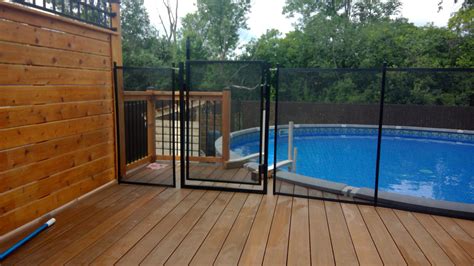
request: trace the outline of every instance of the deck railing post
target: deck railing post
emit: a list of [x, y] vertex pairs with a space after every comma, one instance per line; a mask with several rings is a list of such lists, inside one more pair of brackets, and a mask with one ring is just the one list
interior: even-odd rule
[[231, 92], [228, 88], [223, 91], [222, 98], [222, 159], [224, 163], [228, 161], [230, 158], [230, 134], [231, 128], [230, 130], [231, 124]]
[[[156, 159], [156, 144], [155, 140], [156, 136], [155, 137], [156, 132], [155, 117], [155, 97], [152, 95], [148, 97], [147, 102], [147, 145], [148, 155], [150, 158], [150, 162], [154, 162]], [[163, 128], [163, 123], [162, 126]]]

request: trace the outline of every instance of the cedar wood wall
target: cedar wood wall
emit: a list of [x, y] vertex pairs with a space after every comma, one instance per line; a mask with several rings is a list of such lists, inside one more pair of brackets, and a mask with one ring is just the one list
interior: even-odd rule
[[[102, 29], [9, 3], [0, 3], [0, 235], [19, 227], [113, 180], [116, 172], [113, 85], [113, 60], [121, 64], [121, 56], [119, 15], [114, 20], [114, 26], [119, 27], [116, 32]], [[114, 4], [114, 11], [118, 12], [118, 4]]]

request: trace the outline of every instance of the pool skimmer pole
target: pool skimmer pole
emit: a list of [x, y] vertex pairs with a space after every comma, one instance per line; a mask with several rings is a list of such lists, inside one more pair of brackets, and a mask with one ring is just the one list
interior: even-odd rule
[[4, 260], [4, 259], [27, 242], [49, 227], [55, 224], [56, 220], [55, 218], [52, 218], [49, 220], [34, 231], [24, 238], [16, 243], [11, 247], [4, 252], [0, 254], [0, 261]]

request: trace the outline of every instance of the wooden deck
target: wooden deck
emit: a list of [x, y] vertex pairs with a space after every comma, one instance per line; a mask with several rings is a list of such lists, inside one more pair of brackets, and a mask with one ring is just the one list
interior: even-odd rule
[[[133, 265], [137, 264], [198, 265], [253, 265], [257, 264], [274, 265], [286, 264], [297, 265], [317, 264], [322, 265], [391, 264], [401, 265], [405, 264], [474, 265], [474, 221], [469, 221], [375, 207], [281, 196], [126, 185], [113, 185], [80, 201], [57, 215], [57, 224], [47, 230], [4, 261], [4, 265], [19, 264], [23, 265], [34, 264], [52, 265], [69, 264]], [[12, 242], [0, 244], [0, 252], [5, 249]]]

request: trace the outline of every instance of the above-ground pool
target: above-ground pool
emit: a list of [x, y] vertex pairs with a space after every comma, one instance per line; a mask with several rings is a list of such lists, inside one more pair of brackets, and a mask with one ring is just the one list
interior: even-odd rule
[[[474, 134], [467, 132], [416, 128], [391, 128], [383, 129], [380, 169], [379, 189], [383, 191], [431, 199], [468, 203], [474, 203]], [[361, 126], [338, 126], [296, 125], [294, 131], [294, 145], [297, 149], [296, 173], [302, 175], [345, 184], [356, 187], [374, 188], [377, 144], [377, 129], [373, 127]], [[233, 134], [231, 142], [232, 153], [243, 156], [258, 152], [259, 146], [259, 132], [248, 130], [238, 134]], [[287, 160], [288, 148], [288, 129], [285, 127], [278, 130], [277, 147], [277, 161]], [[274, 144], [274, 132], [272, 128], [269, 138], [269, 164], [273, 164]]]

